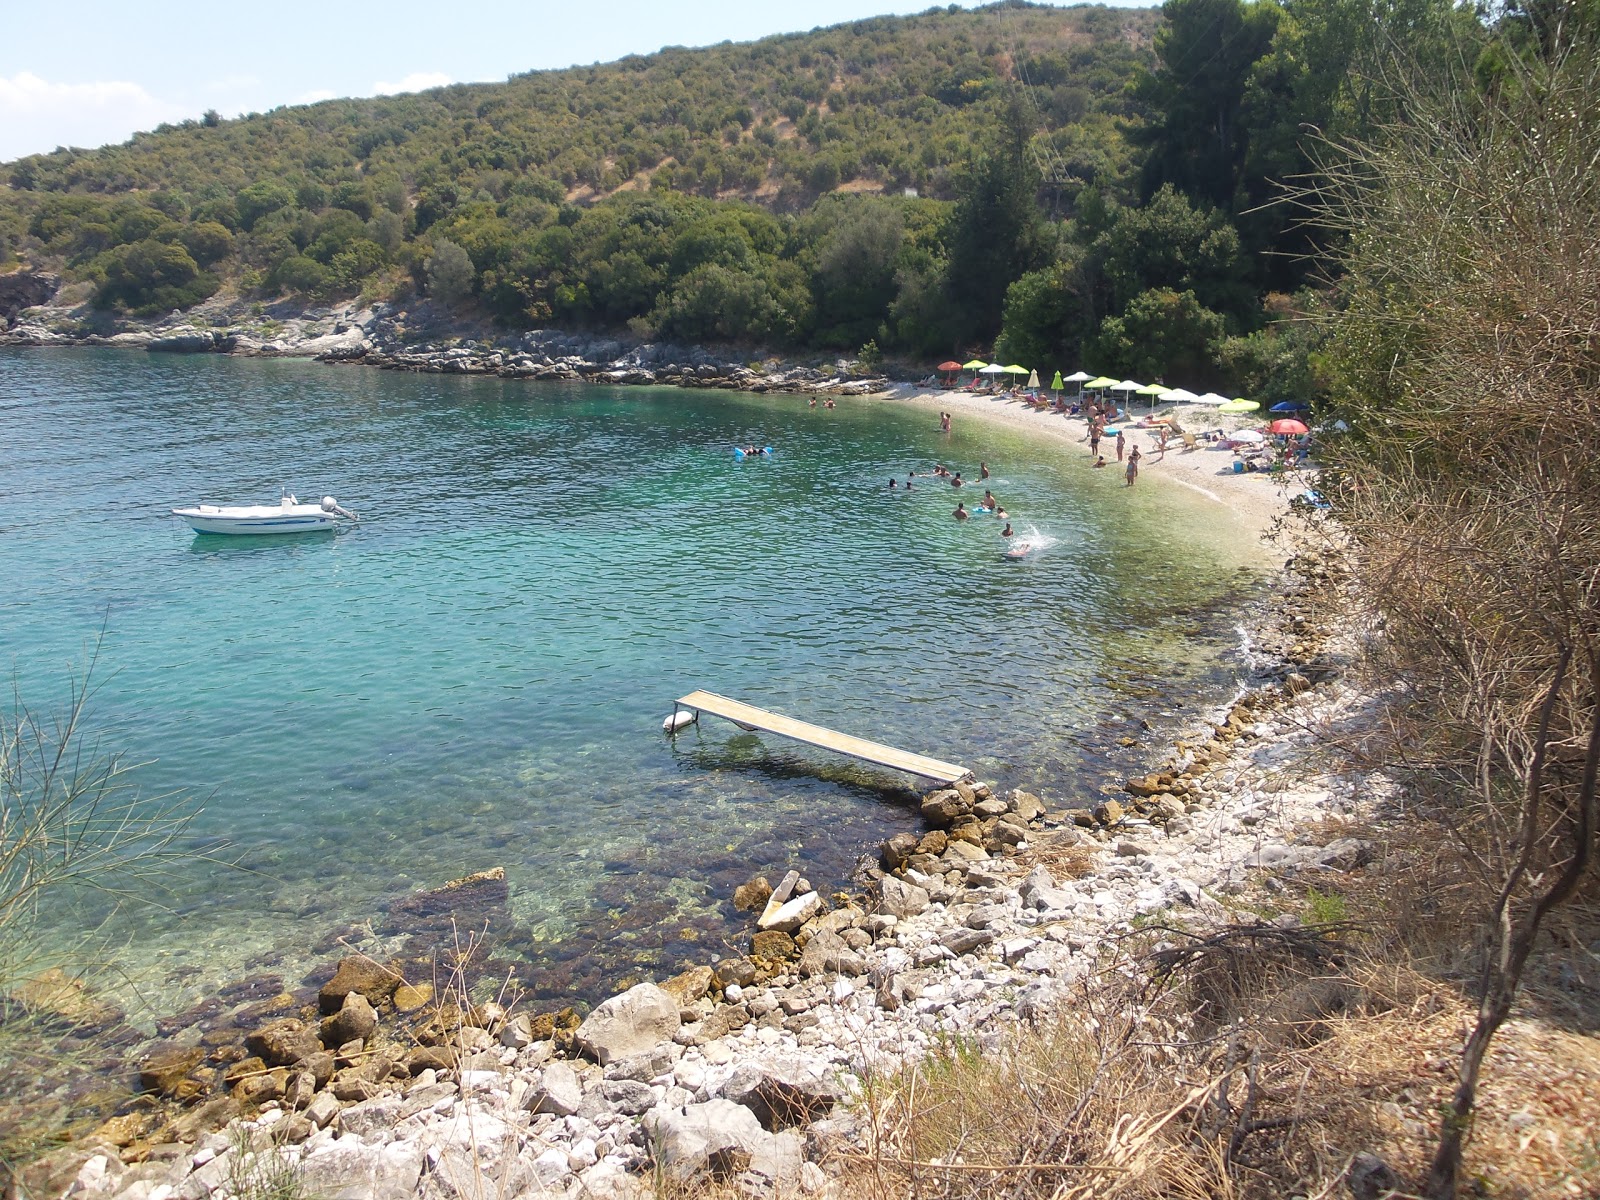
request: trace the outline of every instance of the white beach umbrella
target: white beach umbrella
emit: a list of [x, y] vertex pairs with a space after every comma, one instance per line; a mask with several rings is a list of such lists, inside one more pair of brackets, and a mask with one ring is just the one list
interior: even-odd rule
[[1201, 398], [1197, 395], [1186, 389], [1180, 387], [1170, 389], [1163, 393], [1160, 398], [1166, 402], [1184, 404], [1199, 402]]
[[1068, 376], [1064, 377], [1064, 382], [1077, 383], [1085, 383], [1096, 377], [1084, 371], [1078, 371]]
[[1216, 407], [1230, 403], [1230, 399], [1214, 392], [1208, 392], [1196, 398], [1198, 403], [1204, 404]]

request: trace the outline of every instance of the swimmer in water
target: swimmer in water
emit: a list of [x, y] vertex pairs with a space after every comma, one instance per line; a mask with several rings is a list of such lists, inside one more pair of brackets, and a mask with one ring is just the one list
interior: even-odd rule
[[1008, 520], [1001, 533], [1001, 537], [1008, 538], [1014, 536], [1014, 532], [1011, 525]]
[[968, 520], [970, 515], [964, 507], [964, 503], [959, 501], [952, 515], [957, 520]]
[[987, 489], [984, 491], [983, 505], [991, 509], [996, 509], [999, 507], [991, 491]]
[[961, 476], [960, 472], [956, 472], [951, 481], [951, 487], [958, 488], [964, 486], [964, 482]]
[[988, 479], [990, 475], [990, 473], [985, 462], [980, 462], [980, 481]]
[[1008, 515], [1006, 511], [1003, 507], [996, 507], [995, 514], [998, 519], [1004, 520], [1008, 520]]
[[891, 478], [888, 486], [890, 490], [896, 490], [897, 486], [896, 478]]

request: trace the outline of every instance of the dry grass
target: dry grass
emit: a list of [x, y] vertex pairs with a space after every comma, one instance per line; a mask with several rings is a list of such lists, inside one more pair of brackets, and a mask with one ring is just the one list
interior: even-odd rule
[[[1475, 895], [1460, 858], [1436, 830], [1389, 831], [1384, 872], [1339, 877], [1338, 896], [1350, 918], [1339, 925], [1286, 931], [1238, 926], [1196, 934], [1149, 927], [1123, 940], [1064, 1010], [1044, 1022], [1017, 1028], [1000, 1053], [984, 1055], [958, 1040], [895, 1076], [869, 1081], [859, 1116], [871, 1127], [867, 1145], [838, 1158], [840, 1195], [853, 1200], [895, 1196], [957, 1198], [1229, 1197], [1238, 1199], [1348, 1196], [1344, 1175], [1357, 1154], [1375, 1154], [1396, 1171], [1407, 1196], [1425, 1177], [1476, 1003], [1463, 983]], [[1561, 939], [1549, 939], [1536, 963], [1552, 994], [1536, 987], [1493, 1045], [1466, 1159], [1465, 1190], [1472, 1195], [1519, 1200], [1600, 1195], [1600, 1015], [1581, 988], [1591, 969], [1592, 910], [1573, 910]], [[1326, 903], [1331, 883], [1320, 879], [1320, 894], [1300, 898], [1309, 909]]]

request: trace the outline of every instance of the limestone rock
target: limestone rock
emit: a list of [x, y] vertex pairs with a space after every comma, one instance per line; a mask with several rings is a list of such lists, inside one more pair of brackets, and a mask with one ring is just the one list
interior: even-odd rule
[[338, 1012], [323, 1019], [320, 1025], [320, 1038], [325, 1045], [336, 1047], [353, 1040], [366, 1041], [376, 1031], [378, 1023], [377, 1015], [371, 1003], [358, 990], [347, 993]]
[[171, 1095], [180, 1083], [203, 1060], [205, 1052], [199, 1047], [186, 1048], [171, 1048], [153, 1053], [139, 1065], [139, 1084], [142, 1090]]
[[747, 958], [731, 958], [718, 961], [713, 967], [714, 981], [717, 987], [725, 988], [730, 984], [741, 986], [748, 986], [755, 981], [759, 973], [757, 967]]
[[1045, 812], [1045, 807], [1042, 801], [1038, 796], [1021, 789], [1015, 789], [1011, 795], [1011, 810], [1025, 822], [1031, 822], [1043, 816]]
[[757, 922], [759, 929], [792, 933], [821, 909], [823, 901], [820, 895], [813, 891], [807, 891], [796, 896], [779, 905], [774, 896]]
[[270, 1022], [251, 1033], [245, 1039], [246, 1049], [263, 1059], [268, 1066], [291, 1066], [301, 1059], [323, 1051], [323, 1044], [316, 1029], [305, 1022], [291, 1017]]
[[919, 842], [915, 835], [908, 833], [898, 833], [886, 840], [881, 847], [881, 857], [884, 864], [889, 870], [895, 870], [903, 866], [906, 860], [918, 850]]
[[865, 974], [866, 964], [859, 954], [852, 950], [839, 934], [829, 931], [824, 931], [812, 937], [802, 951], [798, 970], [803, 977], [833, 972], [853, 976]]
[[733, 896], [733, 904], [738, 911], [748, 911], [764, 906], [772, 894], [773, 889], [765, 877], [757, 877], [735, 889]]
[[583, 1089], [576, 1073], [571, 1066], [563, 1062], [552, 1062], [544, 1068], [539, 1085], [529, 1093], [527, 1100], [529, 1110], [536, 1114], [547, 1113], [560, 1117], [565, 1117], [577, 1112], [583, 1098]]
[[931, 825], [938, 827], [946, 827], [972, 812], [972, 801], [961, 797], [955, 789], [944, 789], [930, 794], [921, 801], [920, 810], [922, 817]]
[[319, 990], [319, 1006], [325, 1015], [337, 1014], [350, 992], [359, 992], [371, 1005], [376, 1006], [389, 999], [404, 981], [398, 972], [363, 955], [351, 955], [341, 960], [333, 978]]
[[674, 999], [679, 1008], [687, 1008], [708, 992], [712, 981], [712, 970], [707, 966], [691, 966], [690, 970], [677, 974], [661, 984], [661, 990]]
[[1076, 898], [1059, 887], [1047, 869], [1041, 866], [1034, 869], [1019, 886], [1019, 894], [1025, 906], [1041, 910], [1057, 910], [1071, 908]]
[[748, 1171], [759, 1179], [753, 1188], [760, 1194], [786, 1191], [798, 1185], [802, 1160], [798, 1138], [791, 1134], [774, 1135], [765, 1131], [749, 1108], [721, 1098], [671, 1109], [655, 1108], [645, 1115], [644, 1126], [661, 1170], [670, 1178], [683, 1182], [705, 1172], [719, 1177], [738, 1176]]
[[717, 1095], [748, 1108], [764, 1128], [774, 1131], [807, 1124], [827, 1114], [843, 1095], [836, 1083], [797, 1062], [782, 1061], [775, 1063], [741, 1066], [717, 1090]]
[[924, 889], [891, 876], [886, 876], [877, 883], [878, 910], [882, 913], [902, 919], [914, 916], [926, 910], [930, 902], [930, 895]]
[[794, 940], [788, 933], [777, 930], [758, 931], [752, 938], [750, 954], [754, 958], [768, 960], [786, 960], [794, 957], [799, 952]]
[[641, 1053], [672, 1037], [681, 1025], [679, 1006], [669, 994], [655, 984], [643, 983], [603, 1002], [581, 1024], [576, 1033], [577, 1044], [604, 1066], [614, 1059]]
[[1121, 821], [1125, 815], [1125, 811], [1121, 803], [1114, 799], [1106, 799], [1096, 806], [1093, 812], [1094, 819], [1098, 822], [1105, 825], [1113, 825]]
[[392, 999], [396, 1011], [400, 1013], [409, 1013], [419, 1010], [433, 999], [433, 985], [427, 981], [419, 984], [401, 984], [394, 990]]

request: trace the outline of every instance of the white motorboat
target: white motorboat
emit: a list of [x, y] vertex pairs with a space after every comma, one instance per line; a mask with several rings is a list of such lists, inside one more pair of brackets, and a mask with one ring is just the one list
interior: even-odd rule
[[183, 519], [195, 532], [235, 535], [262, 535], [309, 532], [331, 529], [339, 519], [357, 520], [357, 515], [341, 507], [333, 497], [325, 497], [318, 503], [301, 504], [293, 494], [284, 492], [278, 505], [240, 506], [219, 506], [203, 504], [185, 508], [174, 508], [170, 512]]

